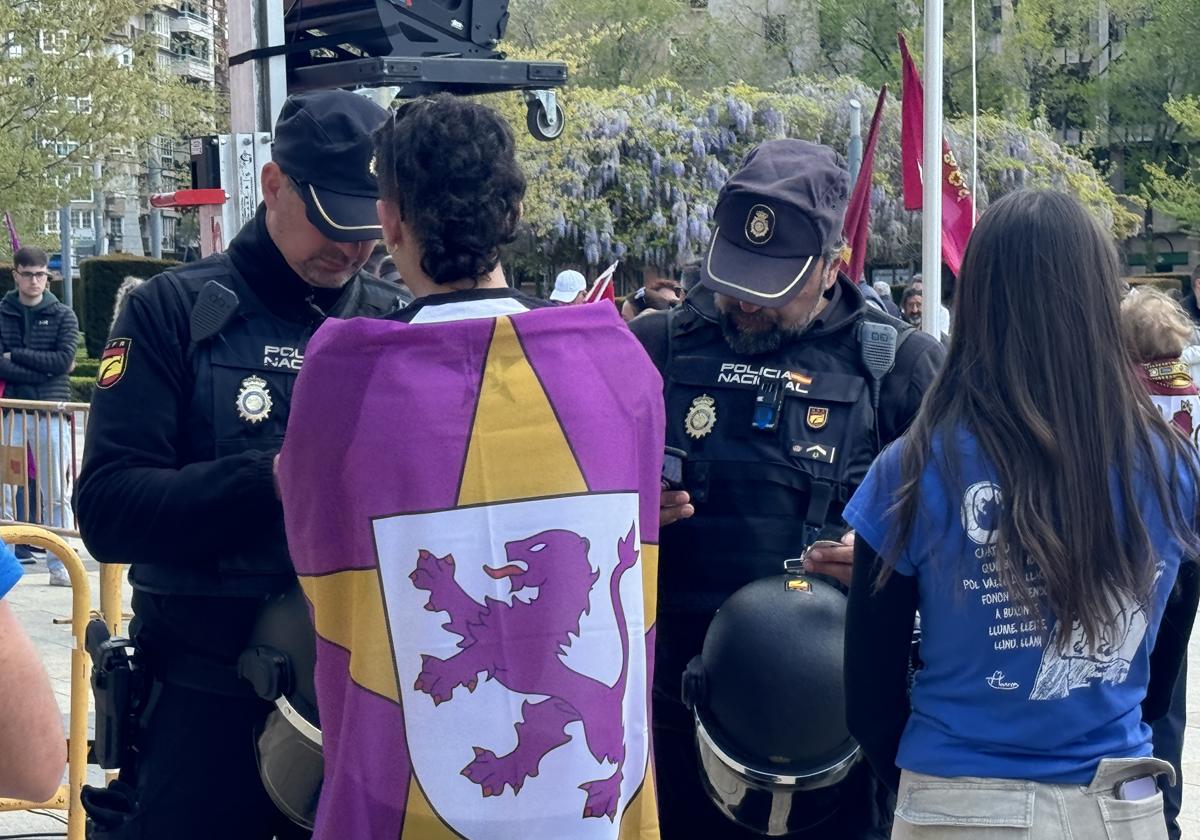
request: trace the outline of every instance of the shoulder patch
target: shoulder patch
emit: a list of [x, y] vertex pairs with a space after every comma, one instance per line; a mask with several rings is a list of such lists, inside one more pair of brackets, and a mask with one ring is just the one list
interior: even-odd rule
[[120, 381], [127, 367], [128, 358], [132, 342], [130, 338], [113, 338], [106, 343], [101, 356], [98, 372], [97, 387], [103, 389], [111, 388]]

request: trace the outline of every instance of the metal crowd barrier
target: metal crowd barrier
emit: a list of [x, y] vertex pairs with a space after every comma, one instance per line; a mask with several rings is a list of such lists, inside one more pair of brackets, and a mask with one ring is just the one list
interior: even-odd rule
[[62, 536], [80, 536], [71, 505], [71, 497], [82, 460], [82, 449], [90, 408], [86, 403], [59, 402], [0, 399], [0, 483], [3, 494], [0, 522], [35, 524]]
[[[67, 840], [85, 840], [85, 818], [80, 799], [80, 792], [86, 776], [88, 757], [88, 716], [90, 704], [89, 657], [85, 647], [85, 631], [91, 612], [91, 592], [87, 573], [78, 555], [61, 537], [42, 528], [28, 525], [0, 525], [0, 539], [9, 544], [24, 544], [45, 549], [56, 556], [64, 563], [72, 585], [72, 602], [71, 625], [73, 644], [71, 651], [70, 702], [67, 748], [68, 758], [67, 781], [50, 800], [40, 803], [0, 798], [0, 812], [36, 809], [43, 810], [66, 810], [68, 814]], [[120, 621], [119, 569], [117, 569], [116, 620]]]

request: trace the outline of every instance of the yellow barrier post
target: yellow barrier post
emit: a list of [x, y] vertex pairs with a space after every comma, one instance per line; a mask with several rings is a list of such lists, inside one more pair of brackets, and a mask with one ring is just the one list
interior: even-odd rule
[[120, 636], [124, 616], [122, 604], [122, 586], [125, 567], [122, 565], [100, 564], [100, 608], [101, 614], [112, 636]]
[[[79, 797], [86, 776], [88, 748], [87, 733], [90, 692], [89, 677], [90, 661], [85, 646], [85, 633], [91, 610], [91, 595], [88, 577], [80, 557], [62, 538], [42, 528], [28, 525], [0, 526], [0, 538], [10, 545], [23, 544], [44, 548], [64, 562], [72, 585], [72, 633], [74, 642], [71, 652], [70, 706], [68, 737], [68, 757], [67, 782], [50, 801], [39, 803], [0, 798], [0, 812], [33, 809], [68, 810], [68, 840], [85, 840], [85, 817]], [[119, 570], [116, 615], [120, 616]]]

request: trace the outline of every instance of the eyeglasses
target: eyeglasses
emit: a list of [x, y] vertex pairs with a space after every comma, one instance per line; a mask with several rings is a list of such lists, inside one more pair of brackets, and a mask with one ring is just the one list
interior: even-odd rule
[[16, 273], [22, 278], [27, 280], [42, 279], [48, 279], [50, 275], [48, 271], [34, 271], [18, 270]]

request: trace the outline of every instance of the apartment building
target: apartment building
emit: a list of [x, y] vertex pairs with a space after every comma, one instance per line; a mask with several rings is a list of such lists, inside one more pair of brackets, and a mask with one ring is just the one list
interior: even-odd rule
[[[184, 137], [158, 137], [146, 148], [137, 149], [114, 147], [103, 151], [94, 171], [100, 187], [85, 194], [72, 196], [70, 211], [74, 264], [88, 256], [119, 251], [147, 256], [157, 250], [151, 240], [149, 195], [188, 187], [188, 148]], [[133, 43], [148, 41], [154, 49], [159, 67], [193, 84], [221, 89], [227, 85], [227, 72], [223, 68], [226, 46], [225, 14], [226, 0], [161, 0], [146, 7], [144, 13], [131, 17], [124, 27], [110, 36], [107, 48], [122, 61], [133, 62]], [[162, 210], [161, 253], [165, 256], [181, 257], [193, 238], [184, 217], [172, 210]], [[59, 214], [47, 214], [45, 233], [59, 233]]]

